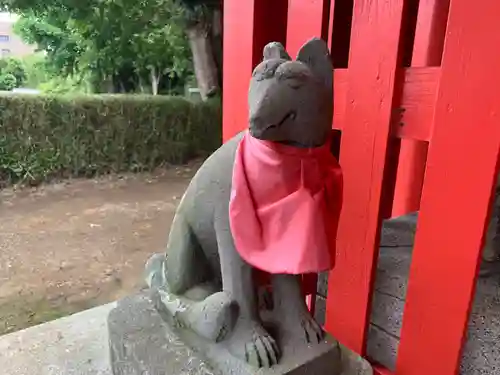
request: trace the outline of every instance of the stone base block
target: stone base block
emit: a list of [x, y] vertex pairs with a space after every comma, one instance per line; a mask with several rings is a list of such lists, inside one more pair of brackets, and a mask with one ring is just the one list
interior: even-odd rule
[[[185, 339], [169, 329], [159, 316], [147, 295], [136, 295], [121, 301], [101, 306], [14, 333], [0, 336], [0, 375], [112, 375], [131, 374], [150, 375], [197, 375], [220, 374], [221, 370], [210, 365], [212, 356], [220, 355], [222, 367], [230, 370], [229, 374], [246, 374], [230, 357], [224, 365], [224, 354], [215, 349], [204, 351], [202, 345], [197, 348], [187, 345]], [[286, 367], [284, 361], [281, 370], [254, 372], [256, 374], [280, 374], [287, 370], [289, 374], [333, 375], [340, 371], [342, 375], [372, 375], [371, 368], [366, 361], [329, 339], [320, 349], [300, 351], [288, 355]], [[338, 363], [338, 348], [340, 352], [340, 367]]]
[[372, 371], [368, 363], [339, 345], [337, 341], [328, 336], [320, 345], [295, 344], [283, 347], [283, 355], [279, 365], [269, 369], [255, 369], [235, 358], [228, 352], [223, 343], [215, 344], [203, 339], [189, 331], [178, 328], [173, 328], [171, 324], [167, 324], [155, 307], [157, 302], [154, 292], [129, 297], [121, 300], [108, 316], [109, 341], [112, 370], [114, 375], [141, 375], [145, 374], [158, 375], [282, 375], [286, 374], [295, 375], [371, 375]]
[[23, 330], [0, 336], [0, 374], [5, 375], [111, 375], [111, 370], [108, 345], [107, 315], [117, 304], [111, 303]]

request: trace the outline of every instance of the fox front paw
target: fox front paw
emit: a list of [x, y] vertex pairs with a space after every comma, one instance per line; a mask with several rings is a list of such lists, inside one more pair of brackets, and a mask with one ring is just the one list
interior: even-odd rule
[[280, 358], [280, 352], [276, 342], [258, 322], [240, 322], [231, 338], [229, 349], [232, 354], [245, 361], [251, 366], [257, 368], [268, 368], [277, 364]]

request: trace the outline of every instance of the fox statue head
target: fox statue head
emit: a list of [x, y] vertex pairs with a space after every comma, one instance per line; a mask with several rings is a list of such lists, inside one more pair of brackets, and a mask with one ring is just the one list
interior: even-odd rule
[[257, 139], [279, 142], [300, 147], [317, 147], [323, 145], [327, 140], [332, 129], [333, 107], [333, 67], [327, 45], [322, 39], [314, 38], [302, 46], [294, 62], [280, 43], [269, 43], [264, 49], [264, 59], [254, 70], [250, 81], [249, 98], [249, 130], [251, 135]]

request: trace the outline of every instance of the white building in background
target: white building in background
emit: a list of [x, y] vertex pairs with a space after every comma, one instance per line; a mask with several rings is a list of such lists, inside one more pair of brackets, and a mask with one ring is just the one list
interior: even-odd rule
[[32, 54], [35, 50], [35, 46], [31, 46], [24, 43], [18, 36], [14, 34], [13, 26], [16, 21], [18, 17], [14, 15], [7, 13], [0, 13], [0, 58], [9, 57], [9, 56], [16, 57], [21, 57]]

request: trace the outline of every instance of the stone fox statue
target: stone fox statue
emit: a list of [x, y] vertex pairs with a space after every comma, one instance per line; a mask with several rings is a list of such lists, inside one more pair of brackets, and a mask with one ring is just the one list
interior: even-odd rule
[[[310, 315], [304, 300], [298, 274], [273, 272], [282, 265], [276, 263], [271, 273], [273, 308], [279, 318], [279, 339], [270, 335], [263, 326], [259, 314], [256, 288], [253, 275], [255, 267], [243, 258], [235, 243], [234, 229], [231, 225], [229, 211], [232, 198], [233, 170], [239, 147], [245, 136], [295, 149], [318, 149], [327, 144], [331, 134], [333, 110], [333, 69], [326, 44], [321, 39], [312, 39], [301, 48], [295, 61], [291, 60], [284, 48], [278, 43], [269, 43], [264, 50], [264, 61], [253, 71], [249, 92], [249, 131], [240, 133], [223, 145], [207, 159], [192, 180], [179, 205], [171, 228], [166, 254], [155, 254], [146, 264], [146, 278], [149, 286], [158, 290], [162, 301], [162, 305], [179, 324], [212, 341], [227, 343], [227, 347], [233, 355], [257, 367], [271, 367], [279, 361], [281, 344], [287, 340], [302, 340], [312, 344], [321, 342], [324, 335], [321, 328]], [[304, 238], [313, 236], [311, 228], [303, 228]], [[269, 183], [264, 176], [259, 184]]]

